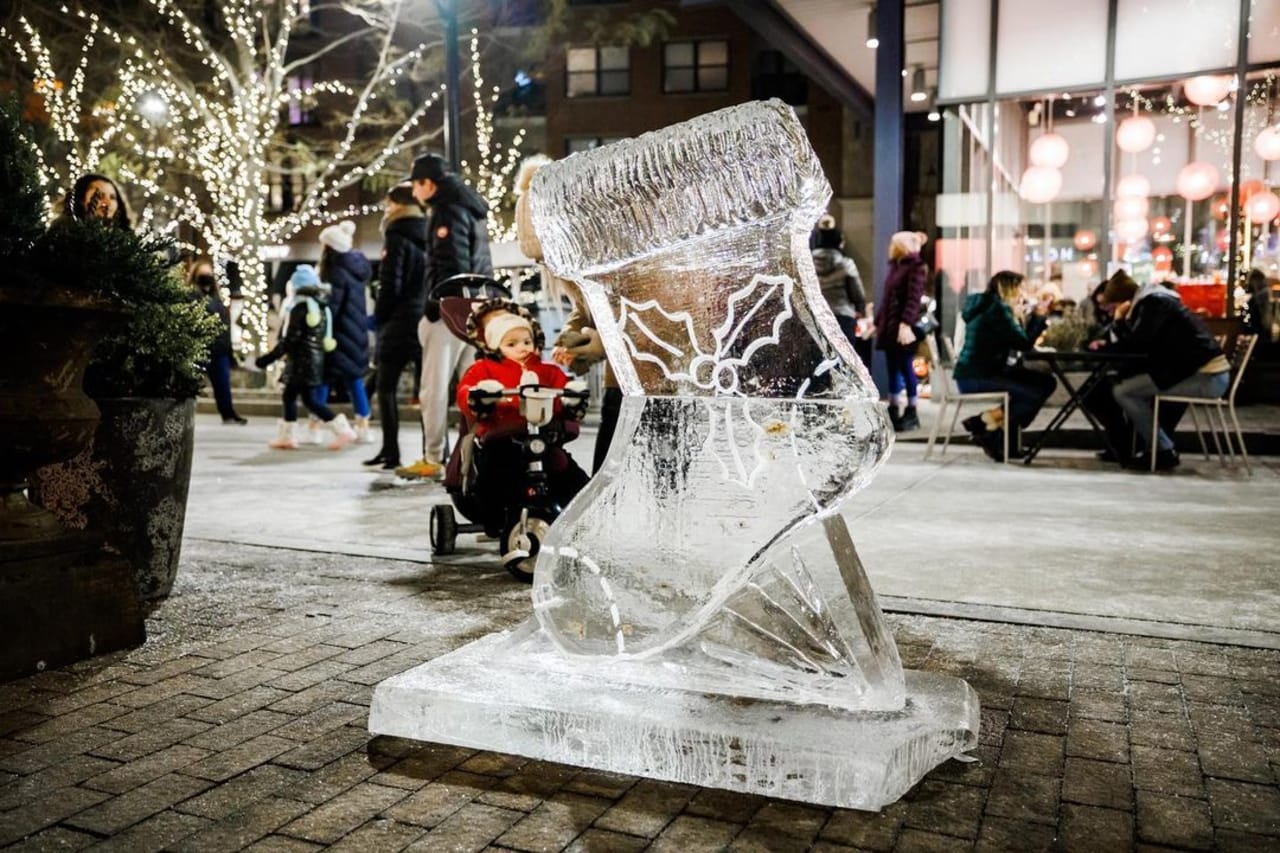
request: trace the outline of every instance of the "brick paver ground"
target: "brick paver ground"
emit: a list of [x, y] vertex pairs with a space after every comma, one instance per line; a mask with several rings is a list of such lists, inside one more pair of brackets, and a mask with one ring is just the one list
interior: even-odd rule
[[833, 809], [642, 779], [444, 746], [368, 737], [365, 727], [368, 700], [377, 682], [529, 615], [528, 592], [492, 570], [441, 567], [228, 544], [187, 542], [177, 593], [152, 615], [147, 646], [0, 686], [0, 845], [26, 850], [83, 849], [210, 851], [399, 850], [654, 851], [1047, 850], [1280, 850], [1280, 652], [925, 617], [889, 616], [906, 665], [967, 678], [982, 696], [982, 729], [974, 763], [949, 762], [880, 814]]

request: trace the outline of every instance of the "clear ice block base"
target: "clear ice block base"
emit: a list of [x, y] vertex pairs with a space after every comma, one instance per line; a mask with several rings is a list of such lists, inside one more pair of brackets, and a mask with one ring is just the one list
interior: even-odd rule
[[952, 676], [905, 670], [906, 707], [898, 712], [854, 711], [645, 686], [626, 676], [627, 667], [664, 667], [663, 662], [569, 661], [530, 622], [512, 632], [496, 633], [381, 683], [373, 696], [369, 722], [370, 733], [461, 746], [634, 775], [826, 805], [875, 811], [897, 800], [933, 767], [976, 746], [979, 723], [979, 697], [966, 682]]

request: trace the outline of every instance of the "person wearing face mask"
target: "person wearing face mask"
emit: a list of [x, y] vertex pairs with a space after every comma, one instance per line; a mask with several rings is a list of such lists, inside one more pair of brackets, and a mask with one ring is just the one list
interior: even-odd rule
[[230, 317], [228, 309], [221, 300], [212, 260], [207, 257], [200, 257], [193, 262], [188, 272], [188, 284], [203, 302], [207, 313], [218, 317], [221, 325], [220, 332], [210, 345], [206, 369], [213, 391], [218, 411], [224, 424], [245, 425], [248, 421], [236, 413], [233, 403], [230, 380], [232, 353], [230, 337]]

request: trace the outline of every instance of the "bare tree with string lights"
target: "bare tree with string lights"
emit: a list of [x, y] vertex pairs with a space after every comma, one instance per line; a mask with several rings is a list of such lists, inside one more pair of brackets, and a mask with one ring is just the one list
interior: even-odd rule
[[[219, 261], [236, 261], [245, 275], [246, 296], [263, 290], [259, 261], [266, 246], [283, 243], [305, 228], [372, 211], [372, 206], [340, 204], [344, 192], [381, 173], [396, 156], [436, 136], [423, 119], [440, 98], [439, 86], [414, 102], [396, 91], [421, 61], [429, 43], [408, 43], [401, 15], [404, 0], [351, 0], [317, 4], [304, 0], [217, 0], [213, 23], [195, 20], [176, 0], [143, 0], [142, 5], [163, 25], [170, 42], [156, 36], [144, 37], [91, 11], [62, 9], [84, 32], [78, 60], [66, 83], [55, 72], [52, 56], [35, 27], [24, 17], [15, 31], [0, 30], [0, 35], [28, 66], [45, 99], [54, 136], [62, 143], [65, 160], [43, 159], [48, 189], [64, 187], [75, 173], [96, 169], [109, 151], [118, 152], [117, 170], [152, 203], [141, 217], [145, 225], [161, 204], [168, 208], [167, 228], [187, 227]], [[319, 98], [343, 126], [342, 132], [300, 143], [287, 137], [289, 110], [316, 103]], [[306, 71], [345, 46], [359, 46], [368, 66], [360, 81], [307, 79]], [[85, 105], [85, 71], [104, 45], [116, 49], [113, 97]], [[292, 170], [305, 173], [307, 179], [291, 210], [274, 215], [269, 190]], [[301, 40], [315, 13], [344, 14], [347, 32], [330, 38]], [[261, 340], [266, 332], [264, 301], [247, 299], [246, 330]]]

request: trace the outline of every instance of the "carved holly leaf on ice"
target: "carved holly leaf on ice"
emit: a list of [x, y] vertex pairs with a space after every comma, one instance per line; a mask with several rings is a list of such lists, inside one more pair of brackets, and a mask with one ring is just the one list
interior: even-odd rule
[[[657, 365], [669, 381], [689, 383], [720, 396], [745, 396], [740, 386], [740, 371], [762, 347], [779, 344], [781, 326], [794, 315], [791, 305], [794, 282], [790, 277], [756, 274], [746, 286], [730, 295], [726, 303], [725, 319], [711, 331], [715, 347], [710, 351], [701, 343], [691, 315], [684, 311], [668, 312], [655, 299], [636, 304], [623, 298], [619, 326], [633, 359]], [[759, 329], [764, 321], [768, 333], [750, 337], [753, 331]]]

